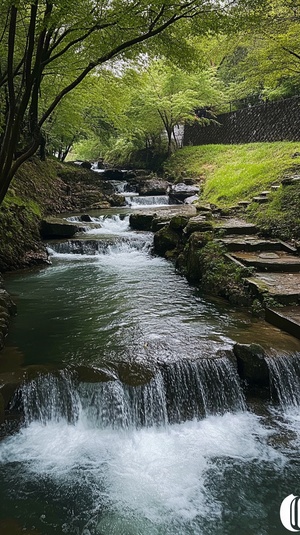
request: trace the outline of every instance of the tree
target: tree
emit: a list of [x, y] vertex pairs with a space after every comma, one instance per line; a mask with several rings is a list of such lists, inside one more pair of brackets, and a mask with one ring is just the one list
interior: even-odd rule
[[272, 99], [295, 94], [299, 94], [300, 88], [300, 6], [298, 2], [274, 0], [270, 3], [269, 10], [265, 12], [256, 26], [249, 29], [245, 28], [233, 38], [223, 37], [221, 45], [215, 42], [215, 46], [225, 52], [222, 59], [219, 74], [230, 89], [232, 99], [240, 99], [252, 96], [257, 99], [263, 97]]
[[[34, 154], [41, 141], [41, 129], [63, 98], [81, 83], [89, 73], [93, 71], [100, 75], [100, 68], [115, 58], [133, 57], [146, 51], [145, 43], [155, 43], [152, 38], [162, 36], [161, 44], [166, 44], [166, 31], [171, 40], [177, 40], [172, 28], [175, 23], [180, 25], [184, 20], [193, 31], [203, 32], [216, 28], [217, 23], [233, 11], [235, 15], [239, 3], [243, 7], [254, 4], [257, 0], [248, 1], [180, 0], [173, 2], [157, 0], [150, 2], [143, 0], [72, 0], [2, 0], [0, 10], [0, 95], [2, 122], [0, 157], [0, 203], [1, 203], [12, 179], [21, 164]], [[44, 94], [44, 88], [46, 77], [52, 78], [56, 93], [49, 101]], [[41, 96], [43, 96], [43, 106], [41, 106]]]
[[[144, 75], [143, 82], [134, 106], [135, 116], [140, 124], [144, 124], [144, 129], [150, 133], [155, 131], [164, 129], [167, 136], [167, 152], [171, 153], [173, 143], [177, 146], [177, 139], [175, 133], [175, 127], [189, 120], [195, 120], [195, 108], [218, 106], [222, 100], [222, 87], [215, 75], [215, 70], [211, 68], [202, 69], [192, 73], [184, 71], [165, 61], [155, 61]], [[209, 122], [209, 119], [202, 119], [202, 122]]]

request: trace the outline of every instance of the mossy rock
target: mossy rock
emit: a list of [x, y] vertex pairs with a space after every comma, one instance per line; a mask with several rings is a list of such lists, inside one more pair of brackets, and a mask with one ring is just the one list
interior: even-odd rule
[[213, 230], [213, 226], [212, 222], [206, 220], [205, 216], [200, 215], [195, 217], [190, 218], [185, 228], [184, 229], [184, 234], [189, 235], [195, 232], [204, 232], [211, 231]]
[[180, 242], [180, 235], [176, 232], [169, 227], [171, 226], [166, 226], [154, 234], [154, 251], [159, 255], [164, 257], [167, 251], [172, 251], [177, 248]]
[[134, 213], [130, 215], [129, 221], [130, 227], [134, 229], [135, 230], [140, 230], [151, 231], [152, 227], [152, 223], [154, 218], [157, 214], [150, 214], [143, 212], [139, 212], [141, 213]]
[[177, 231], [181, 231], [185, 228], [188, 223], [190, 218], [188, 216], [180, 215], [176, 215], [170, 219], [170, 228], [173, 230]]
[[69, 222], [63, 219], [55, 218], [48, 218], [41, 221], [40, 230], [41, 235], [43, 239], [50, 238], [70, 238], [74, 236], [78, 232], [83, 229], [79, 226]]

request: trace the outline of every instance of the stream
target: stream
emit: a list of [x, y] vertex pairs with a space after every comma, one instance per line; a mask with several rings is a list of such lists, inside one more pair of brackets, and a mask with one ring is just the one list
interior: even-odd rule
[[[173, 264], [151, 254], [152, 234], [132, 231], [129, 227], [128, 209], [92, 213], [92, 223], [78, 240], [48, 243], [52, 265], [7, 276], [6, 287], [16, 301], [18, 309], [3, 355], [5, 359], [15, 352], [22, 356], [22, 366], [43, 370], [19, 389], [14, 402], [24, 413], [22, 425], [0, 441], [0, 530], [3, 535], [31, 534], [46, 535], [283, 535], [287, 532], [279, 518], [280, 504], [287, 495], [300, 493], [300, 458], [300, 343], [296, 339], [217, 300], [202, 295], [174, 270]], [[271, 349], [267, 362], [278, 401], [247, 400], [234, 365], [227, 353], [236, 341], [243, 343], [257, 342]]]

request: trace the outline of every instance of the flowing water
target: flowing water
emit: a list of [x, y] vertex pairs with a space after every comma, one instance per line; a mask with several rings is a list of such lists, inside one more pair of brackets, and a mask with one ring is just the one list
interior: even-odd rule
[[151, 235], [129, 231], [128, 217], [97, 215], [81, 240], [48, 244], [53, 264], [46, 268], [21, 273], [7, 278], [7, 287], [15, 296], [19, 312], [7, 343], [22, 352], [24, 369], [42, 371], [21, 386], [14, 400], [13, 410], [22, 410], [25, 419], [19, 430], [0, 441], [0, 532], [5, 535], [25, 533], [47, 535], [282, 535], [286, 532], [279, 520], [279, 506], [285, 496], [299, 493], [299, 369], [300, 355], [296, 341], [270, 327], [267, 336], [294, 352], [269, 354], [268, 361], [274, 402], [248, 406], [229, 350], [235, 340], [264, 342], [266, 326], [263, 322], [253, 322], [222, 304], [205, 299], [175, 273], [173, 265], [151, 254]]

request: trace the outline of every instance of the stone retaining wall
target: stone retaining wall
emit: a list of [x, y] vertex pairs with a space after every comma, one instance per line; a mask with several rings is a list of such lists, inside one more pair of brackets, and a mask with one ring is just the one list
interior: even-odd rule
[[288, 99], [274, 102], [267, 102], [257, 106], [250, 107], [240, 110], [220, 115], [216, 119], [219, 124], [212, 124], [203, 127], [198, 124], [188, 125], [185, 126], [183, 145], [228, 144], [257, 142], [288, 141], [300, 141], [300, 96]]

